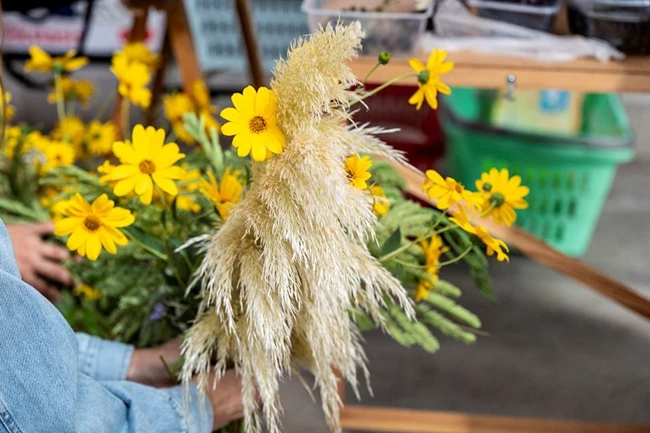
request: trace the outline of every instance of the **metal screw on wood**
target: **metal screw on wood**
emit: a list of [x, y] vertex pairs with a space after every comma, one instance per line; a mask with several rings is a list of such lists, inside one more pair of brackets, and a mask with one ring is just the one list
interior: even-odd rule
[[514, 93], [515, 91], [516, 77], [514, 74], [510, 74], [507, 76], [506, 83], [506, 93], [504, 94], [504, 98], [510, 101], [514, 101], [515, 100]]

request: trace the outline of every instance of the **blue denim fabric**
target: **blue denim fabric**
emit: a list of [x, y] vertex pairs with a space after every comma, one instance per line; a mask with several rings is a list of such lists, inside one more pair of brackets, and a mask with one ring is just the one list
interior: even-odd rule
[[183, 407], [183, 388], [156, 389], [125, 380], [133, 349], [123, 344], [104, 341], [82, 334], [75, 335], [58, 311], [34, 289], [21, 281], [5, 226], [0, 223], [0, 433], [68, 433], [165, 433], [180, 432], [195, 433], [210, 432], [212, 423], [212, 413], [209, 403], [200, 411], [197, 388], [190, 387], [190, 407]]

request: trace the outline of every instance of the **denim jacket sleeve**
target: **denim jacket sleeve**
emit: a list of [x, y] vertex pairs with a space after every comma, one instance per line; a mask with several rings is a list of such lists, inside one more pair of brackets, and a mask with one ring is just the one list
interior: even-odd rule
[[57, 310], [35, 290], [21, 281], [13, 256], [10, 242], [4, 227], [0, 222], [0, 433], [30, 433], [34, 432], [81, 433], [101, 432], [114, 433], [209, 433], [212, 422], [212, 412], [209, 404], [201, 411], [199, 407], [196, 387], [190, 387], [191, 400], [188, 407], [183, 407], [182, 388], [157, 389], [124, 380], [132, 349], [128, 346], [99, 341], [87, 336], [76, 336]]
[[126, 380], [128, 368], [130, 364], [133, 351], [133, 347], [128, 345], [117, 342], [104, 340], [82, 333], [77, 333], [78, 347], [78, 365], [79, 371], [96, 380], [105, 381]]

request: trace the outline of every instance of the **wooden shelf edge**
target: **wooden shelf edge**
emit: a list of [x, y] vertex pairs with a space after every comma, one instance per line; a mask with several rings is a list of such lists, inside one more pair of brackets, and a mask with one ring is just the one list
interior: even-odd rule
[[453, 433], [650, 433], [650, 426], [638, 426], [594, 423], [542, 419], [476, 415], [448, 412], [427, 411], [361, 406], [347, 406], [341, 410], [341, 424], [344, 429], [383, 432]]
[[[513, 74], [517, 77], [516, 88], [537, 89], [549, 88], [579, 91], [612, 93], [627, 92], [641, 92], [650, 93], [650, 57], [632, 57], [622, 61], [613, 61], [606, 63], [586, 59], [567, 62], [544, 62], [508, 56], [497, 56], [465, 52], [449, 53], [448, 60], [455, 62], [455, 69], [442, 77], [443, 82], [453, 86], [492, 88], [504, 88], [508, 74]], [[397, 76], [411, 71], [407, 59], [393, 59], [390, 63], [377, 69], [367, 82], [373, 83], [382, 83]], [[359, 77], [364, 77], [376, 62], [376, 58], [360, 57], [349, 62], [354, 73]], [[415, 78], [409, 84], [415, 84]]]

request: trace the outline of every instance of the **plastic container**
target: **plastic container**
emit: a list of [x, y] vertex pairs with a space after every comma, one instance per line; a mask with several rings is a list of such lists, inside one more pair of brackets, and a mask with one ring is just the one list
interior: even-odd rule
[[633, 136], [625, 111], [618, 97], [612, 94], [585, 94], [581, 131], [575, 136], [551, 135], [510, 131], [496, 128], [486, 123], [495, 95], [495, 91], [482, 91], [457, 87], [445, 101], [441, 115], [443, 130], [446, 134], [450, 174], [466, 185], [472, 185], [481, 173], [493, 167], [508, 168], [511, 174], [519, 174], [531, 191], [528, 197], [529, 209], [518, 212], [517, 224], [568, 255], [579, 256], [586, 252], [619, 164], [632, 160], [634, 153], [632, 146]]
[[324, 25], [331, 21], [334, 25], [339, 20], [344, 23], [359, 21], [366, 34], [362, 47], [362, 55], [375, 56], [384, 50], [391, 53], [393, 57], [405, 57], [415, 54], [418, 38], [425, 29], [427, 22], [433, 11], [433, 3], [423, 12], [381, 12], [354, 10], [343, 10], [337, 5], [341, 2], [334, 0], [304, 0], [302, 9], [307, 15], [310, 32], [316, 31], [320, 25]]
[[[410, 163], [422, 170], [432, 169], [443, 153], [443, 139], [437, 113], [425, 103], [420, 110], [415, 110], [414, 106], [409, 104], [408, 100], [418, 88], [413, 86], [391, 86], [365, 101], [368, 107], [358, 106], [358, 110], [353, 117], [355, 122], [360, 125], [367, 123], [387, 129], [399, 128], [399, 131], [387, 134], [383, 134], [379, 137], [388, 144], [397, 149], [404, 151]], [[368, 90], [372, 90], [375, 86], [368, 86]]]
[[553, 26], [555, 18], [561, 7], [561, 0], [512, 0], [500, 1], [478, 0], [468, 0], [469, 5], [476, 8], [480, 17], [509, 23], [537, 30], [549, 32]]
[[[221, 70], [246, 71], [248, 67], [245, 48], [238, 22], [235, 17], [234, 2], [230, 0], [185, 0], [188, 17], [201, 65], [204, 70]], [[265, 69], [270, 70], [280, 56], [284, 57], [293, 40], [308, 33], [308, 29], [304, 14], [300, 8], [302, 0], [252, 0], [252, 12], [259, 45]]]
[[624, 53], [634, 55], [643, 55], [650, 54], [650, 0], [598, 0], [594, 1], [584, 0], [574, 0], [569, 5], [568, 11], [569, 25], [570, 29], [573, 33], [606, 41]]

